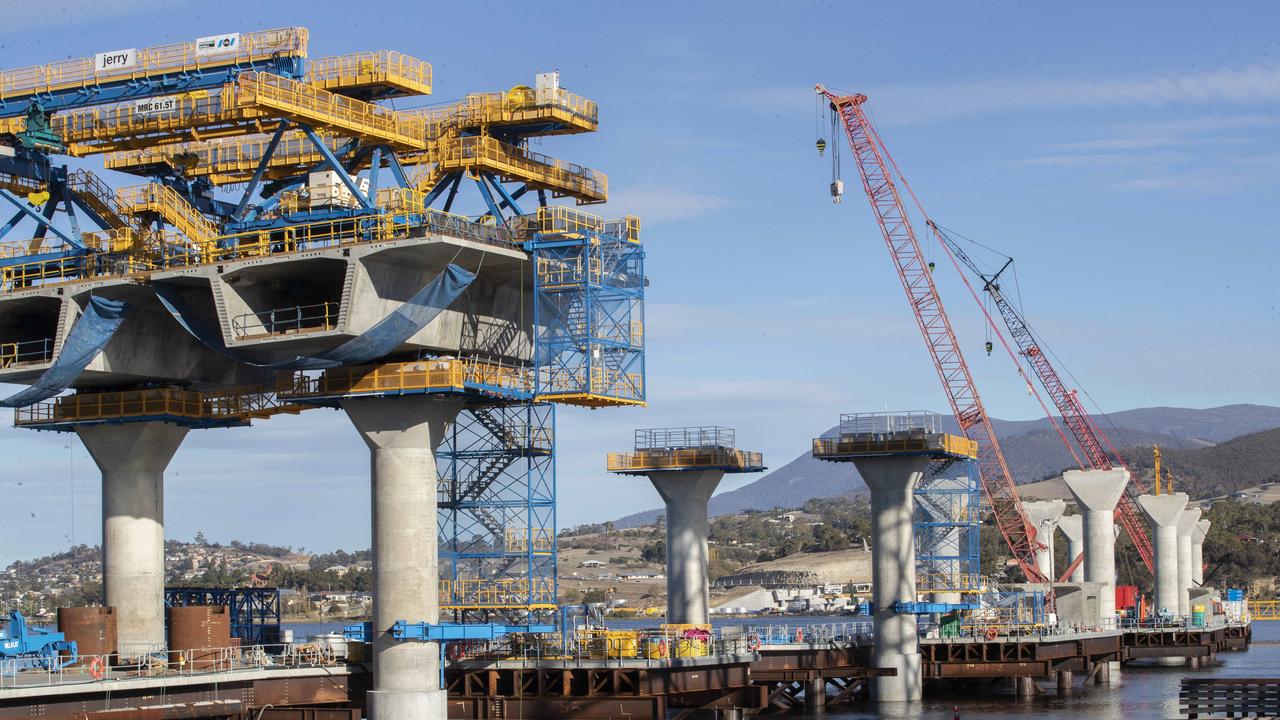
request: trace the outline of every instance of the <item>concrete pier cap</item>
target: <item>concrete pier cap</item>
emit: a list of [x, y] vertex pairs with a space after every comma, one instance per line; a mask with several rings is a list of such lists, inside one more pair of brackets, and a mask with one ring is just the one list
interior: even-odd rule
[[164, 577], [164, 471], [188, 432], [187, 428], [163, 422], [85, 425], [77, 427], [77, 433], [102, 473], [102, 541], [104, 605], [116, 608], [119, 650], [122, 657], [131, 658], [165, 648]]
[[[1058, 522], [1058, 526], [1067, 540], [1067, 555], [1070, 564], [1084, 552], [1083, 516], [1078, 515], [1063, 515]], [[1068, 580], [1074, 583], [1084, 582], [1084, 571], [1083, 562], [1076, 566]]]
[[1192, 557], [1193, 536], [1203, 511], [1198, 507], [1185, 509], [1180, 516], [1177, 527], [1177, 546], [1179, 601], [1179, 614], [1186, 616], [1191, 615], [1192, 609], [1190, 599], [1190, 590], [1193, 586]]
[[437, 533], [437, 483], [436, 450], [463, 406], [460, 400], [421, 396], [348, 398], [341, 406], [371, 451], [371, 472], [373, 576], [373, 688], [368, 694], [368, 717], [372, 720], [433, 720], [446, 717], [446, 692], [440, 685], [440, 648], [436, 642], [398, 642], [390, 631], [396, 621], [438, 623], [439, 619], [439, 587]]
[[1189, 498], [1184, 492], [1164, 495], [1140, 495], [1137, 500], [1152, 528], [1155, 571], [1155, 598], [1157, 613], [1178, 614], [1179, 608], [1178, 525]]
[[852, 462], [870, 490], [872, 522], [872, 591], [874, 639], [871, 667], [895, 669], [896, 675], [871, 678], [871, 697], [877, 702], [915, 702], [922, 697], [921, 659], [916, 615], [898, 611], [898, 603], [916, 602], [916, 549], [914, 545], [914, 489], [932, 463], [938, 460], [963, 460], [976, 458], [977, 444], [969, 439], [944, 433], [940, 415], [924, 412], [842, 414], [837, 436], [814, 439], [813, 457], [831, 462]]
[[720, 426], [691, 426], [687, 427], [641, 429], [636, 431], [633, 451], [626, 453], [609, 453], [607, 461], [607, 471], [617, 474], [647, 476], [664, 501], [666, 514], [667, 623], [709, 625], [710, 609], [708, 565], [708, 501], [725, 473], [761, 472], [765, 469], [761, 454], [736, 449], [736, 432], [731, 428]]
[[1052, 583], [1056, 578], [1054, 567], [1054, 538], [1055, 530], [1066, 509], [1066, 501], [1059, 499], [1054, 500], [1026, 502], [1023, 506], [1036, 530], [1035, 540], [1044, 547], [1037, 548], [1035, 555], [1037, 566], [1042, 576]]
[[1114, 592], [1116, 575], [1114, 549], [1116, 530], [1113, 517], [1115, 508], [1129, 481], [1129, 473], [1125, 470], [1065, 471], [1063, 479], [1080, 509], [1083, 520], [1084, 544], [1084, 581], [1103, 583], [1106, 587], [1099, 599], [1100, 615], [1105, 623], [1115, 618], [1115, 601]]
[[1203, 585], [1204, 579], [1203, 545], [1212, 523], [1206, 519], [1201, 519], [1197, 524], [1192, 536], [1191, 556], [1192, 562], [1192, 581], [1197, 586]]

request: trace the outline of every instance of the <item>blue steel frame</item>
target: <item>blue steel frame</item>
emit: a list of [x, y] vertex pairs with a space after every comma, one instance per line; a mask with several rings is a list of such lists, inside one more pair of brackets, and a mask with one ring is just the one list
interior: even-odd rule
[[966, 578], [974, 578], [980, 574], [981, 487], [975, 460], [944, 462], [930, 471], [918, 485], [914, 493], [915, 505], [914, 530], [917, 559], [917, 574], [950, 577], [959, 582]]
[[165, 603], [167, 607], [180, 607], [204, 605], [218, 605], [227, 606], [231, 615], [231, 635], [250, 645], [268, 645], [281, 643], [281, 613], [280, 590], [275, 588], [192, 588], [174, 587], [165, 589]]
[[[497, 618], [509, 624], [553, 623], [556, 611], [532, 606], [554, 604], [558, 596], [556, 520], [555, 405], [528, 402], [472, 406], [462, 411], [437, 452], [440, 578], [452, 582], [452, 597], [442, 597], [442, 605], [453, 608], [453, 620], [460, 622], [489, 622]], [[484, 588], [499, 596], [502, 584], [527, 582], [527, 593], [513, 594], [498, 602], [475, 602], [475, 595], [461, 588]]]
[[641, 244], [613, 235], [588, 229], [565, 233], [537, 233], [525, 246], [535, 262], [534, 287], [535, 364], [537, 371], [535, 395], [551, 397], [572, 395], [640, 402], [645, 401], [643, 328], [644, 316], [644, 252]]

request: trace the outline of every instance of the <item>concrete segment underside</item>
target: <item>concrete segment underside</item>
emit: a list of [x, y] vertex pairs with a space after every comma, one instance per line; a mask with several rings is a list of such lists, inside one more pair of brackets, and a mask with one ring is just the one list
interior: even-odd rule
[[[1067, 541], [1067, 556], [1072, 562], [1084, 552], [1084, 544], [1083, 517], [1079, 515], [1065, 515], [1059, 519], [1058, 527], [1062, 532]], [[1084, 582], [1084, 571], [1083, 562], [1076, 566], [1068, 580], [1075, 583]]]
[[373, 544], [373, 690], [370, 694], [369, 716], [371, 720], [442, 720], [445, 716], [445, 694], [440, 687], [440, 652], [438, 643], [396, 641], [389, 632], [396, 621], [438, 623], [439, 617], [437, 538], [437, 474], [435, 452], [461, 408], [461, 403], [420, 396], [347, 399], [341, 405], [370, 449]]
[[1036, 542], [1043, 547], [1038, 548], [1035, 553], [1037, 566], [1042, 576], [1052, 583], [1056, 578], [1054, 571], [1054, 536], [1056, 528], [1066, 508], [1065, 501], [1059, 499], [1024, 503], [1024, 508], [1036, 530]]
[[166, 646], [164, 602], [164, 471], [187, 433], [187, 429], [170, 424], [150, 422], [121, 425], [82, 426], [76, 431], [102, 473], [102, 536], [104, 605], [115, 608], [119, 646], [122, 656], [130, 657], [162, 649]]

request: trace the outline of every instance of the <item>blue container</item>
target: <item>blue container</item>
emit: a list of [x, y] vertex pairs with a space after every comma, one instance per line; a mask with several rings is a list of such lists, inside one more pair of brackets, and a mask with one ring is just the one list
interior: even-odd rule
[[1227, 594], [1226, 599], [1229, 601], [1241, 601], [1245, 599], [1244, 593], [1244, 589], [1237, 588], [1235, 589], [1227, 589]]

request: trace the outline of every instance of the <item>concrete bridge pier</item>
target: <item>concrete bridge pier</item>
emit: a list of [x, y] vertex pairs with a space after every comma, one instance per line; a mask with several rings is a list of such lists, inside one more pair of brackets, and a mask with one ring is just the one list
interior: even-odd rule
[[1052, 583], [1056, 581], [1054, 562], [1054, 533], [1066, 509], [1065, 500], [1056, 500], [1029, 502], [1024, 503], [1024, 508], [1037, 531], [1035, 541], [1044, 546], [1036, 551], [1035, 556], [1038, 569], [1047, 582]]
[[102, 543], [104, 604], [116, 608], [118, 640], [121, 658], [130, 658], [164, 649], [166, 644], [164, 598], [164, 522], [163, 517], [164, 471], [188, 432], [187, 428], [163, 422], [84, 425], [75, 430], [102, 473]]
[[1157, 612], [1178, 614], [1180, 605], [1178, 549], [1178, 530], [1179, 522], [1189, 498], [1184, 492], [1165, 495], [1143, 495], [1138, 498], [1139, 505], [1147, 516], [1153, 532], [1153, 547], [1155, 558], [1155, 601]]
[[1084, 578], [1086, 582], [1103, 583], [1100, 593], [1099, 606], [1100, 615], [1104, 622], [1115, 621], [1115, 563], [1114, 548], [1115, 538], [1114, 511], [1129, 479], [1128, 472], [1124, 470], [1086, 470], [1064, 472], [1064, 480], [1081, 510], [1084, 533]]
[[462, 407], [461, 402], [422, 396], [344, 399], [341, 405], [371, 451], [373, 582], [373, 688], [368, 694], [368, 717], [372, 720], [444, 720], [446, 716], [446, 691], [440, 687], [440, 652], [438, 643], [395, 641], [390, 630], [395, 621], [438, 623], [439, 619], [439, 585], [437, 551], [437, 473], [435, 452]]
[[875, 645], [871, 661], [874, 668], [896, 668], [897, 676], [871, 678], [871, 696], [876, 702], [919, 701], [922, 695], [921, 663], [916, 615], [909, 613], [896, 612], [893, 607], [896, 602], [915, 602], [916, 567], [913, 528], [914, 503], [913, 490], [929, 466], [930, 458], [923, 456], [858, 457], [853, 462], [870, 490], [873, 567], [872, 600]]
[[666, 514], [667, 590], [668, 597], [667, 622], [681, 624], [709, 624], [708, 536], [709, 532], [708, 501], [726, 472], [718, 469], [653, 472], [647, 476], [664, 501]]
[[1069, 670], [1060, 670], [1056, 672], [1056, 681], [1058, 693], [1062, 695], [1070, 694], [1073, 689], [1073, 673]]
[[[1058, 522], [1058, 526], [1067, 540], [1067, 557], [1071, 560], [1067, 562], [1072, 562], [1084, 552], [1083, 515], [1063, 515]], [[1084, 582], [1084, 566], [1082, 561], [1072, 572], [1067, 581], [1074, 583]]]
[[805, 711], [807, 716], [812, 716], [825, 714], [826, 708], [826, 682], [824, 678], [819, 677], [806, 681], [804, 694], [805, 696]]
[[1181, 514], [1177, 526], [1177, 560], [1178, 564], [1179, 616], [1188, 617], [1193, 613], [1190, 601], [1190, 590], [1193, 584], [1192, 558], [1193, 536], [1202, 511], [1199, 507], [1185, 509]]
[[1193, 585], [1198, 587], [1203, 585], [1204, 578], [1203, 544], [1212, 523], [1206, 519], [1200, 519], [1192, 535], [1191, 554], [1191, 577]]

